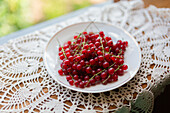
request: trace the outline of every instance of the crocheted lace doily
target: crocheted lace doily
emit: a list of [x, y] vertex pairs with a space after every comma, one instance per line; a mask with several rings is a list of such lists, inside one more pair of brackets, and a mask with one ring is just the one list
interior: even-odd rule
[[[128, 112], [130, 111], [143, 113], [152, 112], [154, 98], [152, 94], [157, 95], [162, 91], [163, 87], [169, 83], [170, 79], [170, 28], [170, 9], [161, 9], [151, 6], [147, 9], [143, 8], [143, 2], [139, 0], [133, 1], [124, 1], [107, 5], [103, 7], [93, 7], [84, 13], [61, 23], [56, 23], [53, 25], [30, 34], [10, 41], [6, 44], [0, 46], [0, 112], [58, 112], [56, 113], [65, 112], [73, 113], [76, 112], [88, 113], [103, 112], [111, 112], [115, 111], [119, 112]], [[136, 40], [141, 48], [142, 60], [140, 68], [135, 77], [123, 86], [118, 88], [115, 90], [103, 93], [93, 94], [89, 94], [73, 91], [60, 85], [50, 77], [43, 63], [43, 51], [49, 39], [58, 31], [62, 28], [68, 25], [79, 22], [93, 20], [105, 22], [120, 26], [129, 32]]]

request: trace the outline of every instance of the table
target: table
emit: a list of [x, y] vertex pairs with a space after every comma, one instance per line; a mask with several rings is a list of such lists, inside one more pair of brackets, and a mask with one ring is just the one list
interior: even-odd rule
[[[170, 83], [170, 44], [169, 32], [170, 26], [170, 9], [159, 9], [153, 6], [146, 9], [144, 8], [143, 1], [139, 0], [135, 1], [123, 1], [112, 4], [108, 4], [98, 7], [93, 7], [79, 14], [72, 18], [63, 21], [59, 23], [55, 23], [42, 29], [38, 29], [31, 33], [12, 40], [7, 43], [0, 46], [0, 112], [58, 112], [56, 113], [67, 112], [71, 113], [76, 112], [90, 113], [99, 112], [116, 112], [120, 113], [129, 112], [143, 112], [147, 113], [152, 112], [154, 99], [163, 90], [166, 85]], [[136, 40], [140, 46], [142, 54], [142, 60], [140, 69], [133, 79], [123, 86], [112, 91], [96, 94], [89, 94], [72, 91], [60, 85], [51, 78], [46, 69], [43, 63], [43, 52], [46, 44], [51, 37], [58, 31], [64, 27], [74, 23], [85, 21], [94, 20], [104, 22], [120, 26], [128, 31]]]

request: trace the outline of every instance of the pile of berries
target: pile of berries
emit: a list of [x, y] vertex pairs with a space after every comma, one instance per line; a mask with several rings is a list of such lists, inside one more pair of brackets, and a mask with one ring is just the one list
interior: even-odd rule
[[99, 33], [95, 33], [91, 32], [87, 33], [87, 32], [80, 33], [79, 35], [74, 36], [74, 37], [73, 41], [69, 41], [62, 46], [59, 47], [59, 56], [62, 61], [61, 65], [61, 69], [57, 71], [61, 76], [66, 75], [66, 78], [70, 85], [74, 85], [77, 87], [82, 88], [101, 83], [105, 85], [108, 83], [110, 83], [118, 80], [118, 76], [122, 76], [125, 70], [127, 70], [128, 66], [124, 64], [124, 53], [128, 45], [128, 41], [124, 41], [118, 40], [116, 44], [113, 44], [111, 37], [109, 37], [105, 36], [104, 32], [100, 31]]

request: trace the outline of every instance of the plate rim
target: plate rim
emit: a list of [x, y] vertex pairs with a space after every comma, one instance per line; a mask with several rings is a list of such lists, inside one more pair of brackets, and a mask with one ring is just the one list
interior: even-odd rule
[[47, 57], [46, 59], [47, 53], [47, 49], [49, 46], [49, 45], [54, 38], [55, 38], [57, 34], [70, 27], [75, 25], [82, 24], [87, 24], [92, 22], [94, 21], [89, 21], [85, 22], [80, 22], [73, 24], [67, 26], [63, 28], [54, 34], [50, 40], [48, 42], [45, 48], [43, 57], [43, 61], [47, 70], [47, 74], [48, 72], [50, 76], [56, 81], [58, 81], [56, 82], [60, 84], [60, 85], [72, 90], [85, 93], [99, 93], [108, 91], [116, 89], [127, 83], [129, 81], [135, 76], [140, 67], [141, 61], [141, 51], [139, 46], [137, 42], [131, 34], [124, 29], [118, 26], [111, 24], [103, 22], [93, 22], [96, 23], [103, 24], [105, 25], [112, 26], [121, 30], [129, 36], [134, 42], [137, 47], [137, 49], [139, 53], [139, 61], [138, 68], [130, 75], [134, 75], [132, 76], [131, 76], [122, 83], [112, 88], [112, 87], [104, 89], [100, 91], [87, 91], [83, 89], [78, 89], [70, 85], [70, 86], [64, 84], [58, 80], [53, 78], [53, 72], [52, 72], [47, 64]]

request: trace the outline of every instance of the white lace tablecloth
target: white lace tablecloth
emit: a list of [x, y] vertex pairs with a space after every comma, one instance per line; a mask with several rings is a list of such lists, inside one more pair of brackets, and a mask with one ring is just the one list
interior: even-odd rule
[[[80, 15], [58, 24], [54, 23], [54, 25], [48, 27], [37, 31], [30, 34], [10, 41], [6, 44], [0, 46], [0, 113], [7, 112], [43, 112], [48, 113], [53, 112], [60, 113], [64, 112], [73, 113], [75, 112], [90, 113], [100, 112], [105, 113], [115, 111], [119, 113], [126, 113], [130, 112], [143, 113], [147, 113], [152, 112], [154, 99], [163, 90], [166, 85], [170, 83], [170, 9], [161, 9], [151, 6], [145, 9], [144, 7], [143, 1], [139, 0], [133, 1], [124, 1], [107, 5], [103, 7], [92, 8]], [[50, 77], [43, 63], [43, 51], [49, 39], [59, 30], [71, 24], [84, 21], [95, 20], [96, 21], [100, 21], [120, 26], [129, 32], [136, 40], [141, 48], [142, 58], [140, 69], [133, 79], [123, 86], [118, 88], [115, 90], [105, 93], [93, 94], [89, 94], [73, 91], [60, 85]]]

